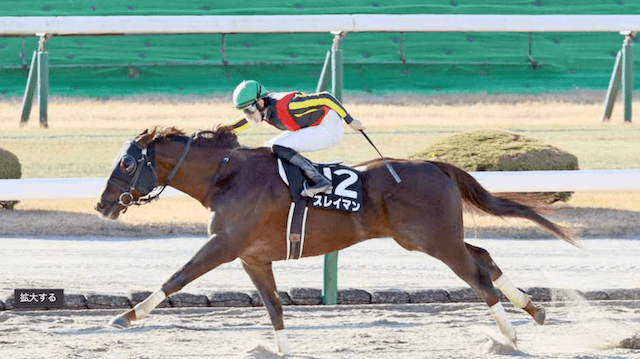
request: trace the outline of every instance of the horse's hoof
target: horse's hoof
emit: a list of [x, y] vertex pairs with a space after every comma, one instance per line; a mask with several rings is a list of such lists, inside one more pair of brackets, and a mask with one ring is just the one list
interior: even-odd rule
[[109, 325], [119, 329], [125, 329], [131, 327], [131, 322], [123, 316], [121, 315], [112, 319], [109, 323]]
[[546, 310], [543, 308], [545, 307], [540, 306], [536, 312], [535, 316], [533, 316], [534, 321], [538, 324], [541, 325], [543, 325], [545, 321], [546, 315]]
[[531, 301], [529, 301], [529, 303], [523, 308], [534, 320], [537, 324], [542, 325], [543, 325], [546, 317], [546, 311], [542, 305], [536, 304]]

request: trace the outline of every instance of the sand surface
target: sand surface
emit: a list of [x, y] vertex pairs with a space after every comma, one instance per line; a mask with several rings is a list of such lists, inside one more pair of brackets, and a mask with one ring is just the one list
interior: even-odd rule
[[[526, 314], [506, 304], [507, 312], [519, 335], [519, 351], [514, 352], [500, 342], [500, 337], [486, 306], [480, 303], [331, 306], [285, 306], [285, 319], [294, 358], [481, 358], [504, 354], [525, 358], [640, 358], [640, 351], [616, 348], [620, 341], [640, 332], [640, 301], [587, 301], [576, 294], [571, 301], [547, 303], [547, 324], [536, 326]], [[0, 358], [278, 358], [273, 349], [273, 333], [265, 308], [156, 309], [148, 319], [136, 322], [130, 330], [109, 328], [108, 321], [122, 310], [0, 311]], [[64, 238], [0, 238], [0, 298], [18, 287], [61, 287], [68, 293], [126, 294], [136, 290], [155, 290], [206, 241], [202, 238], [163, 238], [138, 240], [68, 237]], [[497, 263], [516, 285], [524, 287], [539, 286], [572, 290], [587, 290], [611, 288], [640, 288], [640, 240], [583, 240], [581, 250], [559, 240], [507, 240], [469, 239], [469, 243], [486, 248]], [[458, 288], [465, 286], [447, 267], [426, 255], [403, 250], [390, 239], [376, 239], [339, 252], [339, 288], [390, 289]], [[322, 257], [275, 263], [274, 269], [279, 289], [286, 291], [294, 287], [322, 287]], [[252, 291], [252, 285], [236, 261], [219, 267], [186, 287], [183, 291], [196, 294], [219, 290]]]
[[[520, 358], [640, 358], [639, 351], [615, 348], [616, 343], [640, 329], [637, 321], [640, 303], [632, 301], [605, 304], [581, 302], [548, 306], [548, 322], [543, 326], [535, 325], [525, 314], [506, 309], [519, 335], [519, 351], [514, 351], [500, 343], [497, 330], [486, 307], [481, 304], [434, 304], [316, 307], [287, 307], [285, 313], [292, 353], [290, 359], [338, 358], [485, 358], [503, 354]], [[124, 331], [104, 325], [118, 311], [106, 310], [54, 312], [0, 313], [0, 355], [4, 358], [234, 358], [270, 359], [282, 357], [274, 353], [273, 334], [264, 309], [257, 308], [209, 309], [164, 309]]]

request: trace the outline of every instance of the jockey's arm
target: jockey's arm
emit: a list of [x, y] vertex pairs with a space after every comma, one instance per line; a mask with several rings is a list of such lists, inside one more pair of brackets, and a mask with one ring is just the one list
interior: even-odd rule
[[359, 120], [353, 118], [346, 110], [337, 99], [328, 92], [324, 92], [320, 94], [326, 95], [331, 101], [327, 106], [333, 110], [340, 115], [351, 128], [356, 131], [360, 131], [366, 129]]
[[346, 110], [338, 100], [331, 94], [327, 92], [321, 92], [317, 94], [321, 100], [323, 105], [324, 105], [335, 111], [347, 124], [350, 124], [354, 119]]
[[338, 100], [331, 94], [325, 91], [314, 94], [308, 95], [301, 97], [300, 101], [295, 101], [290, 104], [291, 109], [322, 105], [326, 106], [337, 113], [353, 130], [363, 130], [364, 128], [359, 120], [354, 119], [346, 110]]

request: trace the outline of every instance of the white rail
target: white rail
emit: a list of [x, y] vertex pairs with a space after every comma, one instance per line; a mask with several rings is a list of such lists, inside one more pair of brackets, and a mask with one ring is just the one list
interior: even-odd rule
[[[640, 190], [640, 170], [636, 169], [629, 170], [590, 170], [568, 171], [532, 171], [510, 172], [470, 172], [487, 189], [494, 192], [533, 192], [556, 191], [587, 191], [591, 190], [608, 191], [614, 191]], [[97, 198], [102, 191], [106, 183], [106, 178], [46, 178], [44, 179], [8, 179], [0, 180], [0, 200], [66, 199]], [[161, 195], [167, 197], [186, 196], [183, 192], [170, 188]]]
[[132, 35], [155, 34], [234, 33], [305, 33], [338, 31], [349, 32], [615, 32], [640, 30], [640, 15], [390, 15], [356, 14], [354, 15], [312, 15], [186, 16], [72, 16], [50, 17], [0, 17], [0, 35], [9, 36], [34, 36], [38, 34], [61, 35]]

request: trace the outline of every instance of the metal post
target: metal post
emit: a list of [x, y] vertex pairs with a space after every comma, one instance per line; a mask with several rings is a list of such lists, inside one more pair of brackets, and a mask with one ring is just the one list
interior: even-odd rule
[[633, 82], [633, 46], [632, 42], [635, 36], [635, 32], [629, 32], [625, 34], [625, 38], [622, 49], [622, 88], [624, 99], [624, 122], [632, 122], [632, 104]]
[[329, 50], [327, 53], [323, 67], [320, 76], [316, 90], [316, 92], [319, 92], [328, 90], [330, 79], [331, 81], [331, 74], [330, 69], [332, 68], [331, 63], [332, 52]]
[[220, 51], [223, 65], [226, 66], [228, 65], [227, 53], [226, 38], [226, 34], [221, 34], [221, 42]]
[[622, 74], [622, 51], [618, 51], [615, 62], [614, 67], [607, 92], [605, 100], [605, 110], [601, 122], [605, 122], [610, 120], [615, 102], [617, 97], [619, 87]]
[[37, 68], [37, 51], [34, 51], [28, 75], [26, 88], [22, 103], [22, 107], [21, 116], [20, 126], [24, 126], [28, 121], [32, 107], [33, 99], [35, 91], [36, 79], [37, 75], [34, 76], [35, 69]]
[[403, 64], [406, 63], [405, 53], [404, 48], [404, 32], [400, 32], [399, 35], [399, 44], [398, 51], [399, 59]]
[[39, 44], [37, 57], [38, 57], [37, 63], [38, 73], [38, 94], [40, 127], [48, 128], [47, 110], [48, 108], [49, 77], [48, 70], [48, 54], [45, 50], [45, 43], [47, 39], [46, 33], [41, 36]]
[[324, 268], [322, 300], [325, 305], [336, 305], [338, 301], [337, 288], [337, 273], [338, 251], [324, 255]]
[[340, 41], [344, 38], [345, 34], [344, 32], [334, 32], [334, 39], [331, 51], [331, 55], [332, 87], [332, 93], [337, 100], [342, 101], [343, 79], [343, 70], [342, 51], [339, 47]]
[[607, 121], [610, 119], [617, 96], [620, 85], [622, 82], [622, 87], [624, 103], [624, 122], [631, 122], [632, 118], [632, 106], [633, 82], [633, 40], [636, 36], [636, 32], [630, 31], [621, 31], [620, 34], [625, 36], [622, 48], [617, 54], [605, 101], [605, 110], [601, 122]]
[[25, 125], [28, 121], [33, 103], [33, 99], [37, 88], [39, 107], [39, 114], [40, 126], [44, 128], [48, 128], [48, 117], [47, 113], [48, 105], [49, 79], [48, 68], [48, 54], [45, 50], [45, 44], [49, 37], [49, 35], [42, 33], [37, 33], [40, 38], [37, 51], [34, 52], [31, 63], [26, 86], [25, 93], [23, 98], [20, 125]]
[[[342, 32], [333, 32], [334, 38], [331, 50], [327, 57], [318, 87], [319, 89], [322, 85], [326, 86], [326, 68], [330, 59], [331, 70], [332, 90], [333, 95], [340, 101], [342, 100], [343, 76], [343, 70], [342, 53], [339, 47], [340, 41], [346, 34]], [[324, 278], [322, 298], [325, 305], [336, 305], [338, 302], [337, 279], [337, 273], [338, 251], [324, 255]]]

